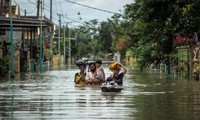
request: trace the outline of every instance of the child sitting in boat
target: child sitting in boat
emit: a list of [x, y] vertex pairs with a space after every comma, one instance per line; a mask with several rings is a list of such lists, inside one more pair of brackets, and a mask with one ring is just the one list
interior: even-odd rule
[[75, 76], [74, 83], [80, 85], [86, 85], [86, 80], [85, 82], [86, 76], [86, 71], [85, 73], [87, 63], [83, 60], [78, 60], [77, 62], [76, 60], [76, 65], [79, 67], [80, 71], [81, 72], [76, 73]]
[[114, 81], [113, 77], [109, 77], [107, 78], [105, 83], [102, 83], [102, 86], [107, 87], [117, 87], [119, 85]]
[[102, 92], [121, 92], [122, 89], [123, 91], [123, 86], [118, 86], [117, 82], [114, 82], [116, 81], [112, 78], [114, 77], [108, 77], [106, 80], [106, 82], [102, 84], [101, 88]]

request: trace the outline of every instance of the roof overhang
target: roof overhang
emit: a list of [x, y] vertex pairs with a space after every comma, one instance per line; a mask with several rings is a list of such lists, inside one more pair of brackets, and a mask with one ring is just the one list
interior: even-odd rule
[[[13, 27], [20, 27], [25, 28], [40, 27], [42, 24], [42, 27], [53, 27], [54, 25], [54, 24], [45, 18], [43, 17], [41, 21], [38, 17], [32, 18], [25, 17], [23, 18], [12, 18], [12, 23]], [[6, 17], [0, 16], [0, 27], [10, 27], [10, 17]]]

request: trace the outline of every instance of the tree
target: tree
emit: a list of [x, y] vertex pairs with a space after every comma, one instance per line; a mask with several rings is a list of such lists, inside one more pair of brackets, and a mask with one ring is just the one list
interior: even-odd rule
[[102, 48], [99, 50], [104, 51], [107, 53], [110, 53], [111, 52], [111, 48], [112, 38], [111, 34], [112, 30], [111, 32], [109, 24], [108, 22], [102, 22], [100, 23], [99, 32], [99, 39], [98, 43], [101, 47]]
[[124, 29], [126, 34], [131, 38], [128, 44], [135, 49], [133, 49], [134, 54], [138, 57], [143, 65], [149, 64], [157, 61], [158, 63], [163, 62], [169, 64], [170, 62], [170, 54], [174, 53], [175, 49], [172, 42], [175, 33], [179, 33], [189, 35], [199, 30], [199, 17], [198, 19], [199, 14], [197, 8], [200, 6], [199, 1], [193, 0], [188, 1], [178, 0], [173, 1], [163, 0], [158, 0], [154, 1], [148, 0], [136, 0], [135, 3], [129, 4], [125, 6], [125, 10], [123, 16], [125, 23], [127, 29]]

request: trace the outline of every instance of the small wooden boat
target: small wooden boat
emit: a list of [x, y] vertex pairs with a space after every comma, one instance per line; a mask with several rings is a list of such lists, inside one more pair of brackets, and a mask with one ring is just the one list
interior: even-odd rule
[[122, 92], [120, 91], [124, 89], [123, 86], [107, 85], [102, 85], [101, 88], [102, 92]]
[[96, 84], [83, 84], [85, 85], [79, 84], [74, 84], [74, 87], [96, 87], [98, 88], [102, 85]]

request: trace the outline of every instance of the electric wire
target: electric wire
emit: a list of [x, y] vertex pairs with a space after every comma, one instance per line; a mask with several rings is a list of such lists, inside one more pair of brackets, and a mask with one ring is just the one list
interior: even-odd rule
[[62, 5], [61, 4], [61, 0], [60, 0], [60, 4], [61, 12], [63, 13]]
[[19, 8], [21, 12], [25, 13], [23, 9], [22, 10], [18, 3], [14, 0], [13, 0], [15, 3]]
[[[20, 9], [20, 12], [21, 10], [24, 14], [25, 12], [24, 11], [15, 0], [13, 0], [15, 3]], [[26, 12], [26, 14], [33, 14], [31, 13], [35, 12], [36, 8], [37, 10], [37, 5], [31, 12]], [[34, 4], [34, 3], [28, 0], [26, 1], [28, 1], [33, 4]]]
[[37, 8], [37, 7], [36, 5], [35, 9], [30, 12], [26, 13], [28, 14], [31, 14], [35, 12]]
[[[26, 12], [26, 14], [30, 14], [34, 13], [37, 9], [37, 3], [35, 3], [29, 0], [25, 0], [28, 2], [34, 5], [36, 5], [36, 7], [30, 12]], [[56, 11], [61, 11], [62, 13], [60, 14], [66, 14], [62, 11], [64, 10], [58, 10], [57, 8], [57, 4], [55, 0], [56, 8], [56, 10], [53, 10], [52, 14], [57, 15], [58, 12]], [[65, 19], [67, 19], [73, 22], [79, 23], [83, 24], [81, 22], [68, 17]], [[21, 10], [24, 14], [25, 13], [23, 9], [21, 7], [19, 7], [19, 4], [15, 1], [17, 0], [12, 0], [14, 1], [16, 5], [18, 5], [19, 9], [20, 8], [20, 12]], [[49, 6], [48, 6], [44, 4], [44, 9], [49, 12], [50, 12], [50, 10]], [[55, 20], [60, 20], [58, 18], [54, 17], [52, 17], [54, 21]], [[44, 14], [46, 15], [46, 11]], [[61, 5], [61, 2], [60, 3]]]
[[65, 18], [69, 20], [74, 22], [81, 23], [81, 22], [67, 17], [65, 15], [64, 19]]
[[54, 1], [56, 9], [56, 11], [58, 11], [57, 6], [57, 5], [56, 1]]
[[30, 3], [35, 5], [37, 4], [29, 0], [26, 0]]
[[35, 11], [37, 8], [37, 4], [29, 0], [27, 0], [28, 2], [34, 5], [36, 5], [35, 9], [32, 11], [26, 14], [32, 14], [34, 11], [35, 13]]
[[94, 7], [93, 7], [86, 5], [75, 2], [68, 0], [64, 0], [70, 3], [74, 4], [85, 7], [96, 10], [109, 13], [114, 14], [121, 14], [119, 13], [118, 13], [106, 10]]

